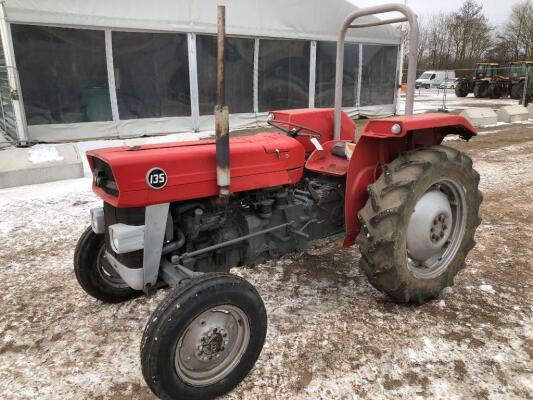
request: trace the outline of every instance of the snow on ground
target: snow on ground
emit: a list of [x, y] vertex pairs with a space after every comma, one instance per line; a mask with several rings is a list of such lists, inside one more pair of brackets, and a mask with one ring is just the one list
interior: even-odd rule
[[[422, 89], [415, 91], [415, 103], [414, 107], [415, 113], [434, 111], [444, 108], [450, 111], [457, 111], [472, 108], [488, 108], [497, 109], [502, 106], [515, 105], [519, 102], [511, 98], [494, 99], [484, 98], [482, 99], [476, 98], [471, 94], [464, 98], [460, 98], [455, 95], [454, 90]], [[405, 108], [405, 95], [402, 95], [400, 102], [400, 114], [404, 112]]]
[[[269, 327], [265, 347], [253, 371], [238, 388], [228, 395], [227, 399], [424, 399], [524, 399], [533, 394], [533, 309], [531, 268], [533, 231], [533, 127], [512, 126], [500, 132], [481, 136], [468, 143], [451, 141], [448, 145], [465, 150], [472, 156], [481, 176], [481, 188], [485, 196], [482, 208], [483, 222], [477, 234], [478, 244], [469, 256], [466, 269], [459, 274], [453, 287], [443, 291], [441, 298], [418, 307], [396, 305], [369, 285], [357, 268], [359, 253], [355, 248], [338, 251], [339, 239], [334, 239], [316, 244], [303, 254], [292, 254], [253, 269], [240, 268], [233, 271], [249, 280], [260, 292], [268, 309]], [[0, 296], [0, 399], [153, 399], [140, 373], [139, 346], [145, 321], [168, 291], [117, 305], [103, 304], [87, 296], [77, 285], [72, 268], [72, 255], [78, 237], [89, 223], [89, 209], [100, 203], [90, 190], [90, 180], [83, 179], [0, 190], [0, 280], [3, 286]]]

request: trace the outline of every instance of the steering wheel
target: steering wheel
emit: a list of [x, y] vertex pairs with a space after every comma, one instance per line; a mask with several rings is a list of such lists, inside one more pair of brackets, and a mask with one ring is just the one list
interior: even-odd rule
[[[267, 121], [268, 124], [293, 137], [301, 136], [306, 137], [313, 137], [317, 138], [323, 136], [320, 132], [313, 129], [293, 122], [274, 120]], [[310, 133], [305, 133], [301, 131], [307, 131]], [[287, 127], [281, 126], [286, 125]]]

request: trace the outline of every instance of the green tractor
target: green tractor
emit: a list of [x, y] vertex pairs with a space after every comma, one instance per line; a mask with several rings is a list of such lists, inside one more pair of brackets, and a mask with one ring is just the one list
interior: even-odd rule
[[510, 94], [511, 98], [516, 99], [521, 99], [524, 89], [526, 82], [526, 78], [528, 74], [528, 71], [533, 70], [533, 61], [518, 61], [510, 63], [510, 70], [509, 74], [510, 84]]

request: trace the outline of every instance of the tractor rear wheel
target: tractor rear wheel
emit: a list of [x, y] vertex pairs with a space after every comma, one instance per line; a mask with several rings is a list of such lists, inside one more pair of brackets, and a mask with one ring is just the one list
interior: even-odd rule
[[107, 262], [105, 254], [105, 239], [103, 234], [95, 234], [90, 225], [83, 233], [78, 241], [74, 255], [74, 271], [79, 284], [86, 293], [99, 300], [110, 303], [116, 303], [128, 300], [140, 296], [143, 292], [132, 289], [124, 282]]
[[404, 153], [385, 167], [383, 173], [376, 182], [368, 187], [369, 199], [359, 214], [361, 229], [357, 239], [361, 254], [360, 266], [372, 285], [399, 302], [423, 303], [426, 299], [437, 297], [443, 288], [453, 285], [454, 277], [464, 265], [467, 254], [475, 246], [474, 235], [477, 227], [480, 223], [479, 210], [482, 196], [478, 189], [479, 175], [472, 167], [472, 159], [456, 150], [442, 146], [433, 146]]
[[524, 88], [524, 82], [520, 82], [512, 86], [511, 91], [511, 98], [514, 99], [520, 99], [523, 94]]
[[260, 354], [265, 340], [267, 328], [267, 317], [263, 301], [253, 286], [240, 277], [224, 273], [210, 273], [194, 278], [172, 290], [154, 312], [146, 325], [141, 344], [141, 361], [143, 375], [149, 387], [161, 399], [211, 399], [230, 391], [242, 381], [253, 367]]
[[467, 83], [463, 81], [460, 81], [456, 84], [455, 89], [455, 93], [457, 97], [467, 97], [468, 95], [468, 90]]
[[492, 99], [497, 99], [501, 98], [501, 91], [497, 84], [491, 84], [488, 89], [488, 96]]
[[486, 98], [488, 94], [488, 86], [490, 85], [483, 83], [479, 84], [476, 84], [474, 88], [474, 96], [477, 98]]

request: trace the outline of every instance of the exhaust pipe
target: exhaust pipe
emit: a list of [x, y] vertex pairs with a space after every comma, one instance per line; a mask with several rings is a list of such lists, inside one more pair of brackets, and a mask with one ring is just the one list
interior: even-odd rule
[[218, 28], [217, 43], [217, 103], [214, 110], [215, 116], [216, 148], [217, 180], [217, 184], [219, 188], [219, 200], [223, 203], [227, 202], [230, 194], [230, 162], [229, 139], [229, 110], [225, 103], [225, 77], [224, 73], [225, 51], [225, 6], [218, 6], [218, 13], [217, 24]]

